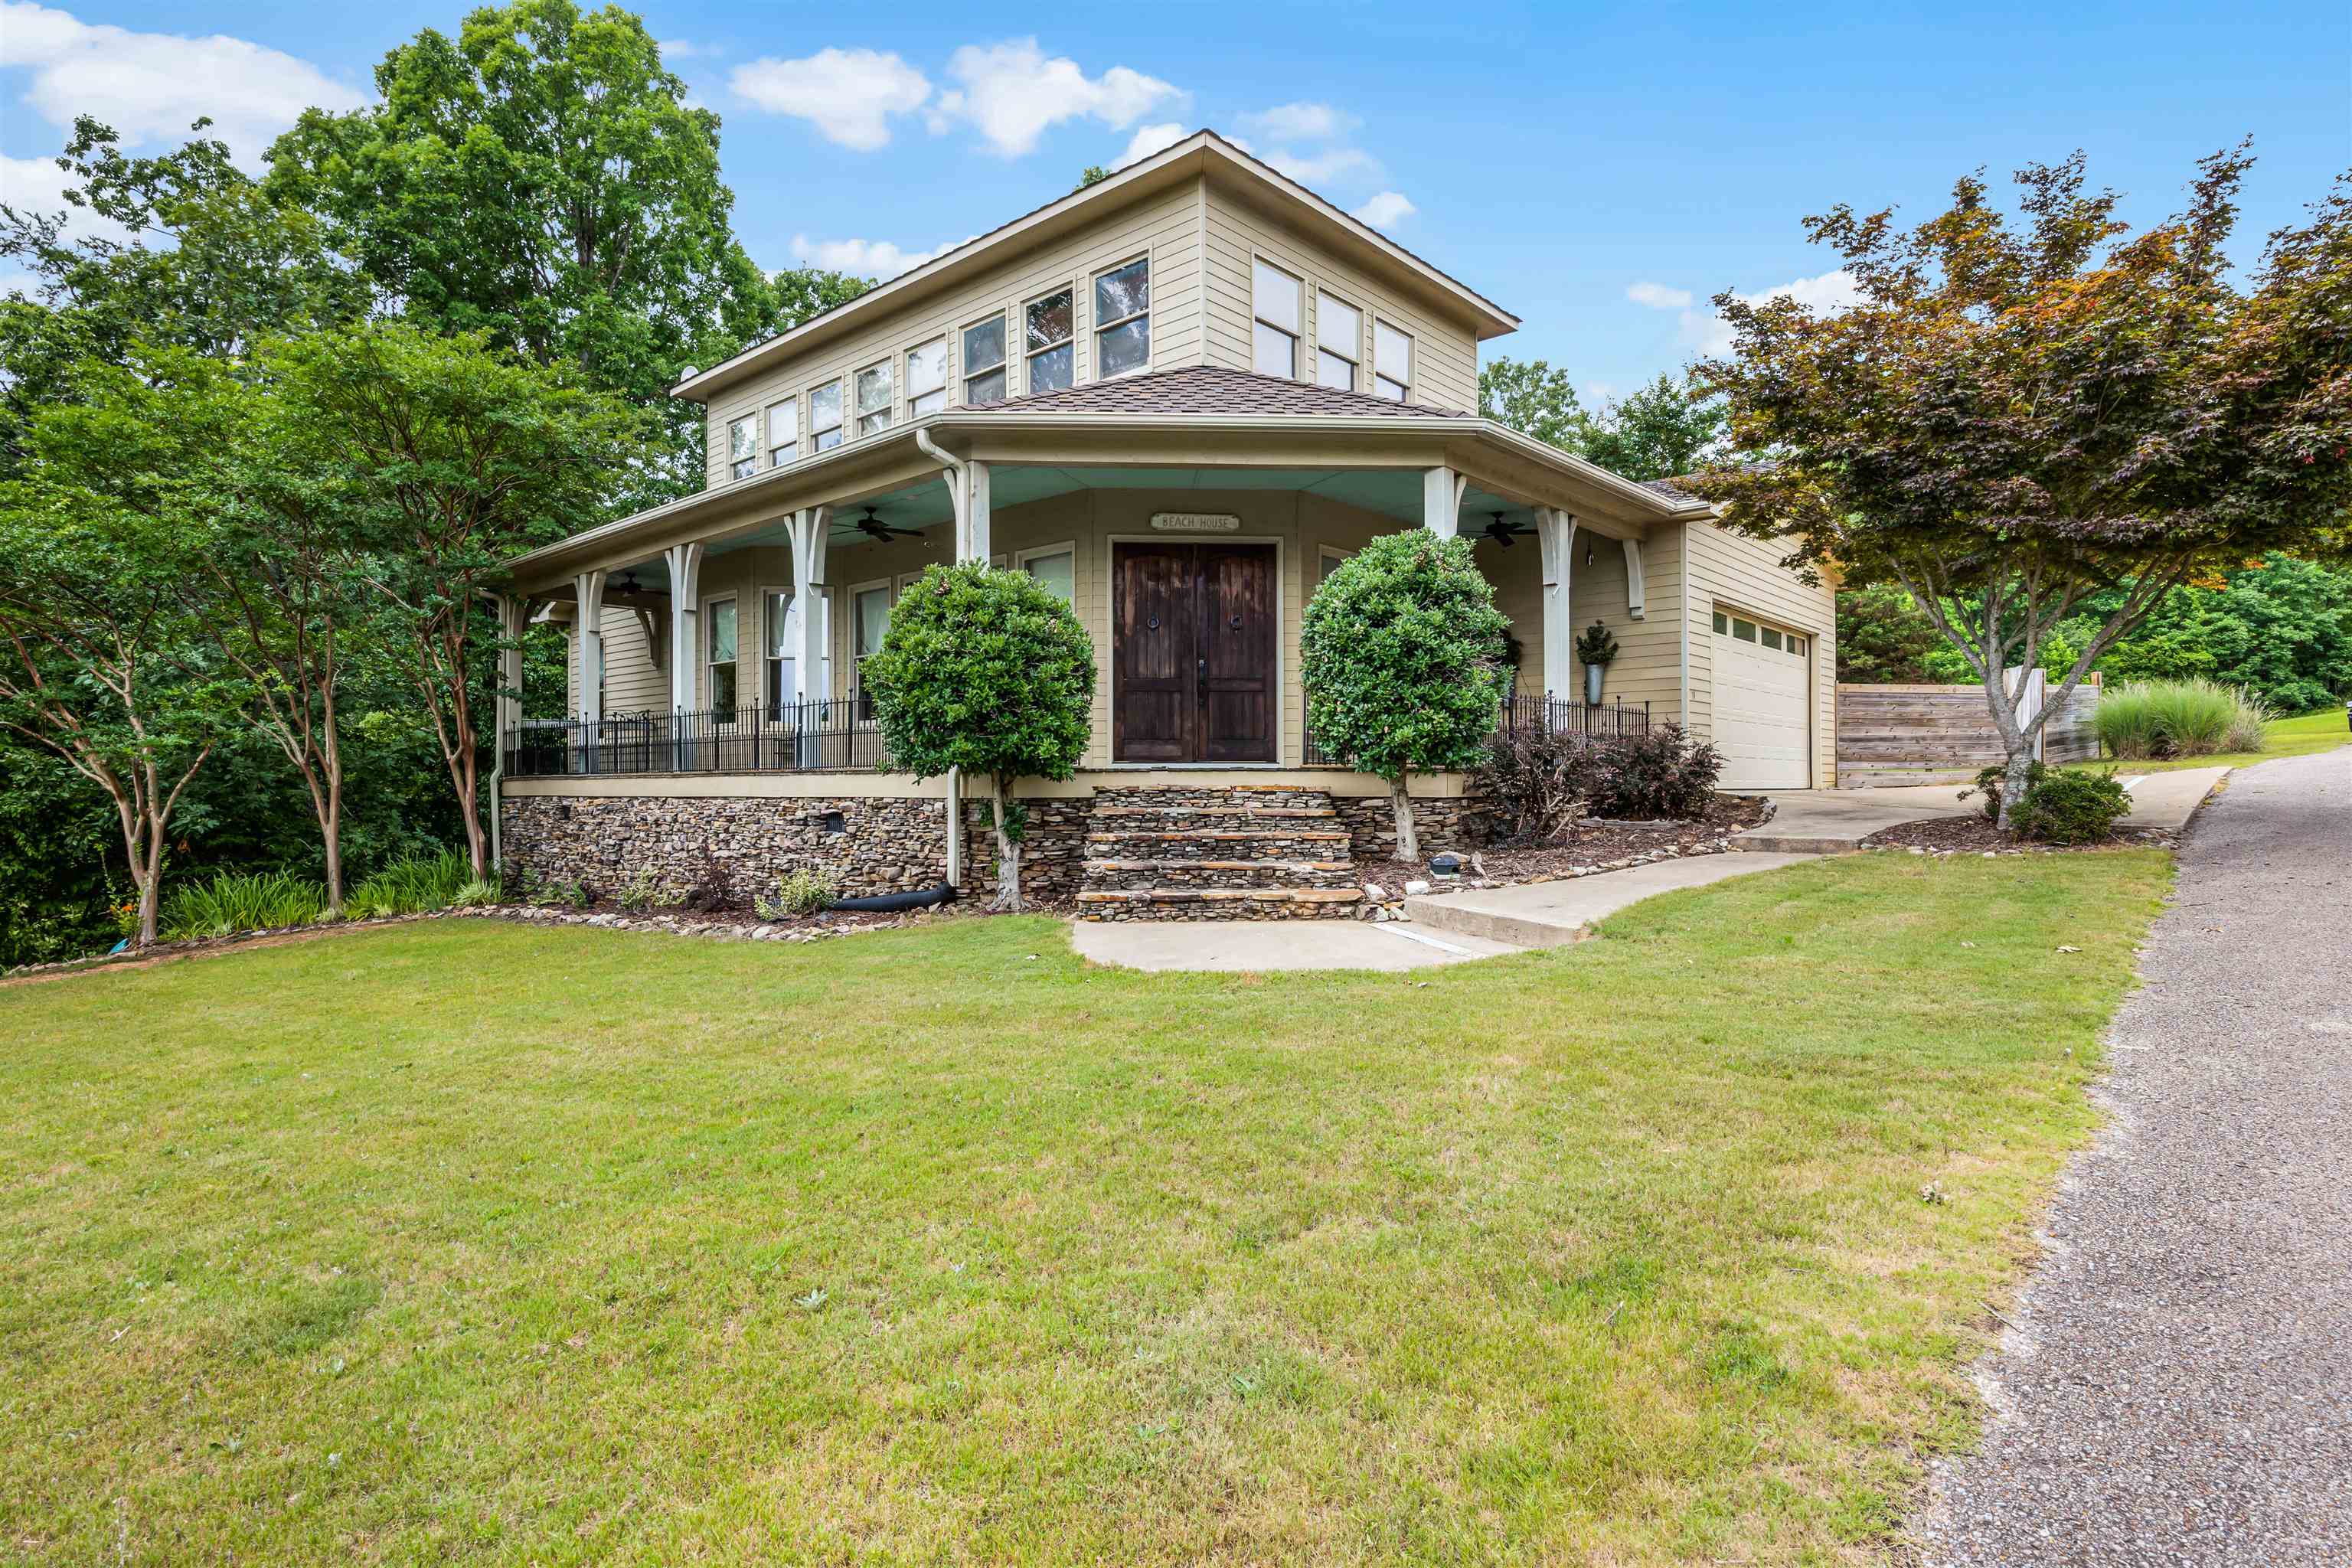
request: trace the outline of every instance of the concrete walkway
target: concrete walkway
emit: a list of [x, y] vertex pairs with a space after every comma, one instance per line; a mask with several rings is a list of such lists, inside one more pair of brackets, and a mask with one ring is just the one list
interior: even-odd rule
[[[1975, 815], [1982, 811], [1981, 798], [1958, 799], [1960, 785], [1937, 784], [1857, 790], [1811, 790], [1774, 793], [1775, 813], [1769, 821], [1732, 837], [1734, 850], [1786, 853], [1835, 854], [1854, 850], [1872, 834], [1906, 823]], [[2118, 764], [2118, 772], [2133, 799], [2133, 809], [2120, 823], [2122, 829], [2179, 832], [2212, 788], [2231, 771], [2224, 766], [2132, 774], [2129, 764]]]
[[[2352, 1562], [2352, 753], [2341, 751], [2240, 769], [2181, 846], [2176, 901], [2156, 924], [2140, 961], [2147, 986], [2125, 1004], [2111, 1030], [2112, 1068], [2101, 1091], [2112, 1124], [2070, 1170], [2047, 1223], [2049, 1256], [2010, 1317], [2017, 1325], [1979, 1375], [1997, 1415], [1979, 1452], [1939, 1465], [1926, 1559], [1940, 1568], [1999, 1564], [2338, 1564]], [[2158, 793], [2172, 813], [2194, 774], [2147, 774], [2187, 782]]]
[[1795, 854], [1750, 853], [1688, 857], [1571, 879], [1407, 898], [1403, 907], [1410, 920], [1450, 940], [1484, 939], [1531, 947], [1566, 945], [1584, 938], [1592, 923], [1651, 896], [1802, 862], [1813, 857]]
[[1520, 951], [1511, 944], [1442, 931], [1423, 931], [1409, 924], [1333, 920], [1195, 921], [1073, 921], [1071, 942], [1076, 952], [1092, 962], [1147, 971], [1264, 972], [1347, 969], [1396, 972], [1461, 963]]

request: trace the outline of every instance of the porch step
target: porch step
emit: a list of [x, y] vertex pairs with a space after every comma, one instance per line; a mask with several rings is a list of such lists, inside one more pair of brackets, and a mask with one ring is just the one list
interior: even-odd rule
[[1078, 894], [1082, 918], [1092, 920], [1244, 920], [1352, 918], [1364, 897], [1360, 886], [1338, 888], [1200, 889], [1160, 887], [1124, 889], [1087, 889]]

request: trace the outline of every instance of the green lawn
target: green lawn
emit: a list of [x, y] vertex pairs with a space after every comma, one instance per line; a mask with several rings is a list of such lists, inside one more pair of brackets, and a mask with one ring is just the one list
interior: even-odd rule
[[1973, 1429], [1966, 1369], [2025, 1257], [2032, 1213], [2095, 1120], [2083, 1090], [2170, 862], [2134, 850], [1995, 860], [1852, 856], [1653, 900], [1577, 949], [1403, 975], [1155, 976], [1087, 968], [1047, 920], [974, 920], [798, 948], [451, 921], [0, 990], [0, 1556], [45, 1562], [1581, 1563], [1864, 1561], [1895, 1530], [1930, 1458]]
[[2137, 760], [2119, 763], [2110, 759], [2075, 766], [2115, 767], [2124, 774], [2214, 766], [2242, 766], [2282, 757], [2297, 756], [2332, 750], [2350, 742], [2345, 710], [2340, 706], [2308, 714], [2273, 721], [2265, 726], [2265, 744], [2263, 752], [2224, 753], [2156, 761]]

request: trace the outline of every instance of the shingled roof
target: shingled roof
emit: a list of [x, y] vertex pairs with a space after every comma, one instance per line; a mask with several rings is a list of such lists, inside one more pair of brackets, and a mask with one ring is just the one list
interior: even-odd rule
[[971, 410], [978, 414], [998, 409], [1009, 413], [1094, 413], [1157, 415], [1244, 415], [1473, 418], [1463, 411], [1389, 400], [1370, 395], [1218, 366], [1190, 366], [1087, 384], [1058, 391], [1032, 394]]

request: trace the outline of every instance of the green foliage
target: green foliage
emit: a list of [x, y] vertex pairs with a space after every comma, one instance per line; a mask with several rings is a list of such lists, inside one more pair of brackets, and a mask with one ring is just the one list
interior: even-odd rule
[[1605, 623], [1596, 620], [1591, 626], [1577, 637], [1574, 642], [1574, 653], [1579, 662], [1586, 666], [1605, 667], [1614, 661], [1620, 650], [1618, 641]]
[[755, 897], [754, 909], [762, 920], [774, 921], [820, 912], [830, 906], [838, 894], [835, 882], [819, 870], [795, 870], [780, 879], [775, 898]]
[[1581, 406], [1568, 372], [1552, 369], [1546, 361], [1520, 362], [1503, 355], [1485, 361], [1479, 372], [1479, 411], [1483, 416], [1567, 451], [1580, 454], [1591, 421]]
[[[2231, 570], [2220, 584], [2186, 586], [2167, 594], [2139, 628], [2103, 655], [2098, 666], [2111, 684], [2206, 679], [2249, 689], [2274, 710], [2292, 713], [2322, 708], [2352, 693], [2352, 570], [2273, 552], [2253, 564]], [[2089, 601], [2087, 614], [2096, 616], [2114, 593]]]
[[1089, 165], [1083, 169], [1077, 188], [1082, 189], [1089, 187], [1108, 178], [1112, 171], [1102, 165]]
[[1312, 732], [1331, 752], [1394, 784], [1413, 772], [1476, 766], [1495, 723], [1501, 689], [1506, 619], [1495, 606], [1492, 588], [1474, 564], [1471, 541], [1412, 530], [1375, 538], [1334, 570], [1319, 585], [1306, 608], [1301, 632], [1301, 662]]
[[2102, 745], [2112, 757], [2127, 760], [2156, 759], [2261, 751], [2270, 713], [2258, 699], [2239, 689], [2202, 679], [2123, 686], [2105, 692], [2095, 714], [2095, 728]]
[[1948, 649], [1937, 631], [1906, 590], [1895, 584], [1878, 584], [1838, 592], [1836, 605], [1837, 680], [1845, 684], [1929, 684], [1944, 681], [1944, 675], [1931, 672], [1927, 659], [1940, 649], [1959, 659], [1957, 650]]
[[235, 932], [310, 924], [323, 918], [327, 906], [325, 889], [321, 883], [284, 871], [265, 874], [217, 873], [207, 879], [181, 885], [167, 898], [160, 915], [160, 933], [166, 941], [227, 935]]
[[951, 768], [1005, 785], [1019, 778], [1066, 779], [1072, 775], [1090, 736], [1096, 669], [1091, 644], [1068, 604], [1026, 574], [970, 563], [929, 567], [894, 605], [881, 649], [863, 663], [860, 675], [892, 761], [919, 778], [940, 775]]
[[346, 910], [354, 919], [373, 919], [438, 910], [457, 905], [461, 898], [478, 897], [477, 879], [467, 854], [449, 848], [436, 854], [407, 856], [392, 861], [355, 885]]
[[2131, 810], [2130, 795], [2110, 773], [2084, 770], [2059, 770], [2047, 773], [2028, 786], [2013, 816], [2012, 829], [2022, 837], [2064, 846], [2095, 843], [2111, 836], [2115, 824]]
[[[2005, 764], [1996, 764], [1979, 771], [1972, 789], [1960, 792], [1962, 800], [1972, 795], [1980, 795], [1984, 803], [1983, 809], [1988, 819], [1997, 821], [2000, 816], [2002, 792], [2007, 769]], [[2025, 773], [2026, 785], [2028, 789], [2046, 776], [2048, 770], [2042, 762], [2027, 763]]]
[[703, 484], [703, 410], [664, 395], [688, 364], [708, 365], [866, 286], [835, 273], [788, 274], [772, 282], [745, 253], [731, 231], [732, 192], [719, 179], [719, 116], [688, 104], [686, 85], [666, 69], [640, 17], [614, 6], [586, 14], [570, 0], [520, 0], [471, 12], [455, 40], [429, 28], [388, 54], [374, 72], [379, 101], [343, 115], [311, 110], [272, 149], [269, 192], [322, 214], [334, 247], [352, 261], [387, 305], [429, 331], [471, 332], [544, 365], [574, 362], [590, 385], [617, 393], [660, 420], [640, 461], [614, 468], [589, 518], [689, 493]]
[[1544, 361], [1520, 362], [1500, 355], [1481, 366], [1478, 400], [1482, 415], [1634, 480], [1665, 479], [1690, 473], [1719, 447], [1727, 417], [1722, 399], [1690, 380], [1662, 374], [1654, 382], [1594, 413], [1582, 408], [1568, 373], [1553, 369]]

